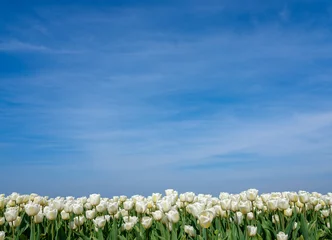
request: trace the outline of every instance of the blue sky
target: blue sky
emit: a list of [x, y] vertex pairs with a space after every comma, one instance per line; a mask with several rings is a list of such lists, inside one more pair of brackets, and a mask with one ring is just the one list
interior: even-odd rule
[[328, 183], [332, 181], [332, 4], [328, 1], [230, 1], [75, 1], [27, 1], [0, 3], [0, 136], [1, 192], [9, 193], [13, 191], [24, 193], [35, 192], [46, 195], [85, 195], [95, 192], [108, 196], [123, 194], [149, 194], [171, 188], [181, 191], [191, 191], [217, 194], [221, 191], [237, 192], [253, 187], [263, 192], [289, 190], [332, 191]]

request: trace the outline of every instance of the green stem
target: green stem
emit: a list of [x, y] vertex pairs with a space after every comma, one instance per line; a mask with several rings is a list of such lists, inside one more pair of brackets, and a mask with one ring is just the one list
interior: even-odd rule
[[52, 221], [51, 226], [51, 232], [52, 240], [54, 239], [54, 225]]
[[[14, 226], [12, 226], [12, 230], [13, 240], [15, 239], [15, 230]], [[13, 225], [13, 222], [12, 223]]]

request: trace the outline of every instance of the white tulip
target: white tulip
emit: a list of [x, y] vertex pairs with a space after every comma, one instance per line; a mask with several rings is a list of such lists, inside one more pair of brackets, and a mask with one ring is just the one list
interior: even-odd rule
[[276, 210], [278, 207], [278, 200], [274, 199], [270, 199], [269, 201], [268, 199], [267, 205], [268, 209], [272, 211]]
[[300, 192], [299, 197], [300, 202], [304, 204], [308, 202], [309, 200], [309, 195], [306, 193], [301, 193]]
[[148, 217], [146, 216], [142, 218], [141, 222], [143, 227], [146, 229], [150, 228], [152, 224], [153, 220], [151, 217]]
[[106, 203], [102, 202], [100, 202], [100, 204], [96, 206], [96, 208], [97, 212], [102, 213], [106, 211], [107, 209]]
[[293, 209], [289, 208], [284, 210], [284, 215], [288, 217], [291, 217], [293, 212]]
[[247, 215], [247, 219], [249, 220], [253, 220], [254, 219], [254, 215], [253, 212], [249, 212]]
[[48, 220], [52, 220], [51, 221], [56, 219], [57, 215], [57, 210], [55, 209], [49, 209], [49, 210], [45, 212], [45, 216]]
[[64, 206], [64, 210], [69, 213], [73, 212], [73, 205], [70, 203], [65, 203]]
[[196, 229], [195, 231], [194, 227], [187, 225], [185, 225], [184, 230], [189, 236], [194, 237], [196, 236]]
[[169, 199], [165, 199], [161, 201], [160, 206], [161, 204], [161, 209], [163, 212], [167, 212], [170, 211], [172, 204], [171, 206], [171, 201]]
[[234, 221], [238, 224], [240, 225], [242, 223], [243, 219], [243, 214], [240, 212], [236, 212], [234, 217]]
[[91, 205], [96, 206], [100, 203], [100, 194], [91, 194], [89, 197], [89, 198]]
[[280, 221], [279, 216], [276, 214], [272, 216], [272, 222], [276, 224], [277, 223]]
[[96, 214], [96, 213], [95, 209], [91, 209], [93, 210], [87, 210], [85, 213], [87, 219], [91, 220], [95, 218]]
[[135, 205], [135, 209], [137, 213], [141, 214], [145, 212], [147, 208], [146, 203], [142, 201], [137, 201]]
[[239, 202], [238, 206], [239, 212], [240, 210], [242, 214], [246, 214], [251, 211], [251, 202], [247, 201], [242, 201], [240, 202]]
[[231, 203], [231, 210], [234, 212], [238, 211], [239, 208], [238, 203], [240, 202], [232, 200]]
[[220, 192], [219, 197], [220, 200], [227, 199], [228, 199], [230, 194], [225, 192]]
[[97, 228], [99, 228], [103, 229], [106, 224], [106, 220], [104, 216], [101, 216], [97, 217], [97, 218], [93, 220], [94, 224]]
[[112, 203], [109, 204], [107, 209], [109, 214], [112, 215], [116, 214], [118, 211], [118, 203], [116, 202]]
[[64, 208], [64, 201], [62, 199], [58, 199], [53, 202], [54, 206], [53, 207], [59, 211], [62, 211]]
[[169, 189], [165, 190], [166, 197], [167, 196], [173, 195], [172, 194], [176, 191], [172, 189]]
[[83, 216], [78, 216], [74, 218], [74, 222], [76, 226], [82, 226], [83, 225], [85, 221], [85, 217]]
[[61, 214], [62, 221], [63, 220], [69, 220], [70, 218], [70, 214], [63, 210], [62, 210], [60, 214]]
[[123, 202], [123, 207], [126, 211], [130, 211], [134, 206], [134, 202], [131, 200], [125, 200], [127, 201]]
[[289, 208], [289, 200], [285, 198], [280, 198], [278, 201], [278, 208], [281, 210], [285, 210]]
[[119, 198], [120, 203], [121, 202], [125, 202], [127, 200], [127, 196], [121, 195]]
[[214, 216], [212, 215], [214, 214], [209, 211], [203, 211], [199, 216], [199, 222], [200, 226], [204, 228], [208, 228], [211, 224], [213, 220]]
[[321, 213], [323, 218], [327, 218], [330, 214], [330, 210], [326, 209], [324, 210], [322, 210]]
[[295, 203], [296, 202], [297, 202], [299, 198], [296, 192], [290, 192], [289, 194], [288, 192], [288, 197], [290, 201]]
[[91, 203], [88, 202], [84, 204], [84, 208], [87, 210], [91, 210], [93, 207]]
[[5, 238], [5, 232], [4, 231], [0, 231], [0, 240], [4, 240]]
[[22, 221], [22, 219], [19, 215], [14, 221], [10, 222], [9, 223], [10, 226], [12, 227], [16, 227], [20, 226], [20, 225]]
[[288, 235], [283, 232], [279, 232], [277, 235], [277, 240], [287, 240], [288, 239]]
[[179, 212], [176, 210], [171, 210], [167, 213], [166, 214], [166, 215], [168, 219], [168, 221], [172, 222], [173, 223], [177, 223], [180, 219]]
[[187, 192], [186, 194], [185, 192], [185, 198], [188, 203], [192, 203], [193, 202], [195, 197], [195, 193], [191, 192]]
[[77, 215], [81, 215], [83, 213], [84, 209], [82, 204], [73, 204], [72, 209], [73, 213], [75, 213]]
[[5, 222], [5, 217], [0, 217], [0, 226], [2, 226]]
[[161, 220], [163, 216], [163, 212], [159, 210], [156, 211], [151, 213], [154, 219], [157, 221]]
[[2, 197], [0, 197], [0, 211], [2, 208], [3, 210], [6, 204], [5, 203], [5, 199]]
[[41, 211], [36, 215], [34, 217], [34, 223], [38, 224], [43, 222], [44, 216], [43, 212]]
[[271, 196], [271, 194], [263, 194], [260, 196], [264, 203], [266, 203], [270, 200]]
[[247, 231], [249, 236], [251, 237], [256, 236], [257, 232], [257, 227], [255, 226], [249, 226], [251, 225], [247, 226]]
[[75, 221], [71, 221], [70, 223], [69, 221], [69, 228], [73, 229], [74, 231], [77, 227], [74, 222]]
[[135, 224], [132, 222], [125, 222], [123, 225], [124, 229], [128, 231], [129, 231], [133, 228]]
[[228, 210], [232, 209], [231, 208], [231, 199], [223, 199], [220, 201], [222, 209], [227, 211]]
[[18, 209], [14, 207], [11, 207], [7, 208], [4, 214], [5, 217], [7, 222], [12, 222], [16, 220], [18, 216]]
[[161, 199], [162, 195], [163, 194], [157, 193], [153, 193], [152, 196], [152, 201], [155, 203], [159, 200]]
[[256, 189], [248, 189], [246, 192], [246, 198], [251, 201], [253, 201], [257, 198], [258, 192], [258, 190]]
[[37, 215], [40, 210], [40, 205], [33, 203], [29, 203], [25, 205], [25, 212], [26, 212], [28, 216], [33, 216]]

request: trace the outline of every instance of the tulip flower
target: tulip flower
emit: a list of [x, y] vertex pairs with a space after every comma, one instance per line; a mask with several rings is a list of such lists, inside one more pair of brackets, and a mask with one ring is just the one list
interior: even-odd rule
[[249, 236], [254, 237], [252, 236], [256, 236], [257, 232], [257, 228], [258, 227], [249, 225], [248, 227], [247, 225], [247, 231]]
[[277, 240], [288, 240], [288, 235], [283, 232], [279, 232], [277, 235]]

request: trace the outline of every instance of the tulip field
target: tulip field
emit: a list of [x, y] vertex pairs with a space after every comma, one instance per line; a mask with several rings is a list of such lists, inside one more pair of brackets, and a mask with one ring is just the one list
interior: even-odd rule
[[51, 198], [40, 196], [36, 194], [22, 195], [16, 193], [6, 196], [4, 194], [0, 195], [0, 240], [7, 239], [19, 240], [24, 239], [44, 239], [53, 240], [80, 239], [85, 240], [96, 239], [115, 240], [134, 239], [138, 240], [151, 239], [155, 240], [196, 239], [223, 240], [249, 239], [264, 240], [300, 240], [332, 239], [332, 192], [325, 195], [315, 192], [310, 193], [305, 191], [293, 192], [273, 192], [259, 195], [257, 189], [250, 189], [238, 194], [220, 193], [219, 197], [189, 192], [179, 194], [176, 190], [168, 189], [165, 195], [156, 192], [147, 197], [136, 195], [131, 197], [123, 196], [115, 196], [111, 198], [103, 198], [98, 194], [92, 194], [88, 197], [75, 198], [70, 196]]

